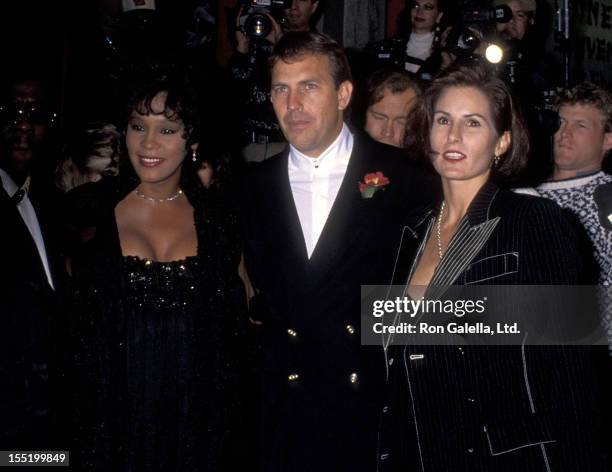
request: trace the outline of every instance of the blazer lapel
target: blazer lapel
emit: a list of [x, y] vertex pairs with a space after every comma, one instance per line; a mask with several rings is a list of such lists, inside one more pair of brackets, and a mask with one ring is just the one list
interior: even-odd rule
[[466, 219], [462, 220], [450, 244], [446, 255], [436, 270], [426, 293], [427, 298], [431, 298], [436, 299], [442, 296], [446, 291], [465, 270], [482, 248], [499, 222], [500, 216], [476, 226], [470, 227]]
[[[498, 189], [494, 183], [487, 183], [478, 193], [470, 206], [466, 215], [461, 221], [451, 241], [443, 259], [436, 269], [424, 296], [428, 299], [439, 299], [466, 269], [489, 239], [500, 220], [500, 217], [490, 218], [490, 208]], [[404, 296], [410, 278], [433, 226], [437, 212], [429, 210], [413, 225], [404, 227], [401, 243], [398, 252], [391, 285], [388, 289], [386, 299], [392, 299], [396, 296]], [[393, 339], [394, 335], [382, 334], [382, 344], [385, 352]], [[393, 286], [402, 286], [402, 293], [391, 293]], [[398, 320], [397, 315], [391, 324], [395, 325]]]
[[271, 186], [270, 207], [264, 211], [269, 211], [275, 226], [280, 234], [277, 239], [279, 254], [292, 264], [293, 268], [302, 273], [308, 270], [308, 259], [307, 250], [288, 175], [288, 151], [286, 151], [278, 166], [271, 178]]
[[310, 260], [312, 269], [318, 278], [334, 267], [337, 262], [349, 249], [354, 247], [366, 225], [360, 224], [364, 215], [363, 211], [365, 202], [362, 201], [358, 185], [364, 174], [374, 169], [368, 170], [366, 159], [359, 151], [359, 140], [356, 135], [351, 157], [345, 175], [329, 215]]
[[[421, 253], [426, 243], [429, 232], [433, 221], [434, 211], [425, 207], [420, 217], [404, 226], [402, 233], [399, 247], [396, 256], [390, 285], [388, 286], [385, 299], [392, 300], [398, 297], [404, 297], [406, 293], [406, 289]], [[393, 334], [381, 333], [383, 349], [386, 351], [394, 336]], [[399, 320], [399, 314], [395, 314], [391, 323], [394, 327]]]
[[[16, 204], [7, 193], [0, 182], [0, 202], [2, 213], [5, 219], [4, 223], [11, 229], [10, 233], [14, 242], [11, 246], [11, 250], [21, 251], [23, 259], [22, 263], [28, 265], [31, 270], [37, 271], [37, 278], [51, 290], [51, 286], [48, 283], [47, 274], [35, 241]], [[35, 209], [36, 214], [44, 245], [45, 243], [43, 225], [38, 215], [41, 214]], [[51, 261], [49, 257], [49, 251], [46, 246], [47, 256], [47, 260], [52, 271]]]
[[410, 279], [415, 267], [420, 254], [425, 245], [434, 214], [434, 210], [425, 208], [423, 213], [418, 220], [413, 223], [409, 223], [403, 227], [400, 244], [396, 257], [391, 281], [391, 285], [406, 285]]
[[497, 186], [490, 181], [480, 189], [470, 206], [467, 213], [460, 223], [450, 243], [445, 256], [435, 271], [426, 294], [428, 298], [440, 298], [465, 270], [489, 239], [500, 220], [500, 217], [490, 218], [489, 212], [491, 204], [498, 190]]

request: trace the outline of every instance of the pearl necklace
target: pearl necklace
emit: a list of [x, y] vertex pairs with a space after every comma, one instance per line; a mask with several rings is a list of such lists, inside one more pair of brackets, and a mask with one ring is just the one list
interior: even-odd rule
[[436, 229], [437, 243], [439, 259], [442, 260], [443, 256], [441, 237], [441, 223], [445, 208], [445, 202], [443, 201], [441, 205], [439, 216], [438, 216]]
[[164, 198], [156, 198], [148, 196], [142, 193], [137, 189], [134, 190], [135, 194], [142, 199], [156, 203], [162, 203], [172, 201], [176, 199], [182, 195], [183, 191], [179, 188], [176, 192], [176, 193], [168, 197]]

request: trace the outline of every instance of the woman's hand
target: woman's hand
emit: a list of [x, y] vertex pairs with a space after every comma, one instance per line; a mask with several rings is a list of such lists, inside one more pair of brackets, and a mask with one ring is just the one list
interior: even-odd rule
[[283, 34], [282, 28], [279, 24], [270, 14], [266, 13], [266, 15], [270, 20], [272, 25], [272, 29], [270, 33], [266, 36], [266, 40], [267, 40], [274, 45], [281, 38]]
[[245, 33], [241, 27], [240, 22], [244, 8], [244, 4], [239, 10], [236, 18], [236, 22], [235, 35], [237, 43], [237, 51], [240, 53], [245, 54], [249, 53], [250, 39]]
[[[253, 286], [248, 275], [244, 261], [244, 255], [241, 255], [241, 259], [238, 268], [238, 274], [242, 281], [244, 285], [246, 298], [247, 302], [247, 308], [251, 309], [250, 308], [250, 302], [253, 297], [257, 295], [257, 291]], [[250, 322], [255, 325], [262, 325], [262, 322], [249, 317]]]
[[440, 37], [441, 55], [441, 62], [440, 69], [443, 70], [449, 67], [455, 61], [456, 57], [452, 54], [446, 50], [448, 36], [452, 29], [449, 25], [442, 33]]

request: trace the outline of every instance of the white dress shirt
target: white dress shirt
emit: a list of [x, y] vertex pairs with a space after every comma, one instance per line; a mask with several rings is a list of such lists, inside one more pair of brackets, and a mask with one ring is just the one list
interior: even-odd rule
[[[16, 205], [19, 212], [35, 243], [50, 286], [54, 289], [54, 286], [51, 274], [45, 246], [40, 227], [35, 210], [26, 191], [25, 195], [21, 201]], [[11, 197], [20, 189], [8, 174], [2, 169], [0, 169], [0, 176], [2, 181], [2, 185], [7, 194]]]
[[309, 258], [311, 257], [324, 227], [345, 175], [353, 148], [354, 139], [346, 124], [343, 124], [342, 130], [334, 142], [317, 158], [309, 157], [290, 145], [288, 164], [289, 181], [300, 222]]

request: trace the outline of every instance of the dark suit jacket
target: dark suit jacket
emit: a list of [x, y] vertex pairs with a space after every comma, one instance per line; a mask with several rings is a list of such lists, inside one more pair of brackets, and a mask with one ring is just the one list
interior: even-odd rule
[[[360, 284], [379, 283], [388, 278], [392, 257], [389, 239], [397, 239], [400, 219], [410, 209], [429, 199], [436, 187], [433, 179], [411, 163], [399, 150], [356, 135], [354, 149], [340, 189], [312, 257], [308, 260], [306, 248], [288, 177], [288, 152], [276, 156], [258, 165], [250, 177], [247, 187], [247, 238], [245, 256], [248, 272], [259, 293], [255, 302], [266, 314], [263, 320], [263, 459], [265, 470], [284, 471], [309, 471], [372, 470], [375, 461], [377, 406], [383, 379], [377, 363], [381, 351], [360, 347]], [[391, 183], [368, 199], [362, 199], [358, 187], [365, 174], [381, 170]]]
[[[50, 447], [45, 429], [49, 426], [51, 399], [49, 377], [53, 351], [52, 339], [53, 321], [58, 313], [56, 292], [50, 287], [34, 241], [17, 208], [5, 191], [0, 186], [0, 220], [3, 226], [2, 235], [3, 239], [0, 304], [0, 312], [3, 322], [0, 338], [0, 425], [0, 443], [15, 448]], [[52, 271], [56, 265], [50, 227], [35, 197], [29, 196], [37, 214], [56, 288], [60, 282], [57, 271]]]
[[[450, 471], [507, 471], [604, 470], [603, 445], [598, 423], [602, 397], [596, 368], [603, 366], [605, 350], [581, 346], [408, 346], [390, 345], [386, 351], [389, 399], [382, 409], [379, 457], [379, 470]], [[572, 285], [580, 283], [583, 264], [571, 225], [558, 206], [544, 199], [510, 193], [488, 183], [479, 192], [470, 206], [433, 277], [426, 295], [437, 299], [452, 285], [481, 284], [492, 285]], [[394, 285], [407, 284], [418, 259], [419, 249], [429, 231], [434, 231], [438, 208], [433, 208], [405, 226], [393, 278]]]

